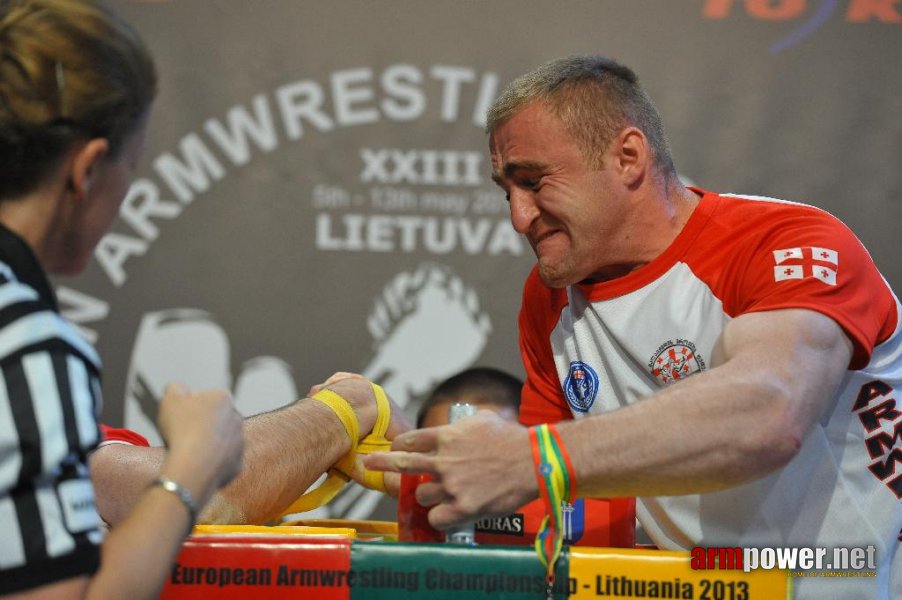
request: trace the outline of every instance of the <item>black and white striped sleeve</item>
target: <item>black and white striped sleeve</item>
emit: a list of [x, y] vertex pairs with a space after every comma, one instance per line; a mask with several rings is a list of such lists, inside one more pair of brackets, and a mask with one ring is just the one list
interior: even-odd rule
[[87, 467], [87, 454], [98, 442], [97, 416], [100, 402], [99, 379], [99, 361], [93, 349], [79, 337], [73, 327], [41, 301], [35, 291], [0, 272], [0, 540], [0, 591], [12, 592], [92, 573], [98, 568], [101, 532]]

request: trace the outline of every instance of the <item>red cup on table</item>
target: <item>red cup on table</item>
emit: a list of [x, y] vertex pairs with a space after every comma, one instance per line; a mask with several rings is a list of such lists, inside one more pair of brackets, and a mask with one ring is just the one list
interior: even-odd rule
[[431, 507], [425, 507], [418, 503], [415, 496], [416, 488], [422, 483], [428, 482], [433, 478], [429, 474], [402, 474], [398, 502], [398, 540], [404, 542], [443, 542], [445, 538], [444, 532], [435, 529], [428, 523], [428, 512]]

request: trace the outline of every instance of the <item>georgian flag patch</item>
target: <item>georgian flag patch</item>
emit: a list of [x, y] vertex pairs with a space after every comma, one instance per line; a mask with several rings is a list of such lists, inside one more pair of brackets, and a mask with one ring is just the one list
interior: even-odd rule
[[798, 247], [781, 249], [773, 251], [773, 255], [776, 266], [774, 266], [774, 278], [776, 282], [807, 278], [815, 278], [828, 285], [835, 286], [837, 282], [838, 262], [838, 252], [832, 249], [817, 247]]

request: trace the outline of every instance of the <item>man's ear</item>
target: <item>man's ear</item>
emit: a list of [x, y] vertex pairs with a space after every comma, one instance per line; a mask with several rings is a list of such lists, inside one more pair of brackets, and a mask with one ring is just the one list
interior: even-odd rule
[[101, 163], [107, 156], [109, 152], [109, 141], [104, 138], [93, 138], [75, 150], [70, 163], [70, 169], [68, 185], [77, 200], [83, 200], [90, 191], [93, 181], [96, 177]]
[[651, 150], [648, 140], [640, 129], [633, 127], [627, 127], [618, 134], [612, 145], [615, 154], [614, 159], [614, 165], [623, 178], [626, 186], [633, 187], [643, 180], [651, 157]]

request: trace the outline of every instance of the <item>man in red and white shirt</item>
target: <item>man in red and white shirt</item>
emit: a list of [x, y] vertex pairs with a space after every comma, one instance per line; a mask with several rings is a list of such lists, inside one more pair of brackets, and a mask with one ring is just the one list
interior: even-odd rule
[[[528, 238], [538, 260], [526, 283], [519, 320], [521, 352], [527, 375], [521, 407], [523, 425], [556, 422], [573, 464], [580, 495], [637, 497], [637, 517], [657, 546], [672, 549], [700, 546], [797, 547], [875, 546], [877, 577], [803, 578], [793, 583], [798, 597], [891, 598], [902, 576], [891, 569], [902, 523], [902, 479], [894, 467], [902, 458], [902, 411], [896, 408], [895, 390], [902, 384], [900, 305], [861, 244], [841, 222], [818, 208], [769, 199], [726, 196], [683, 186], [677, 176], [659, 117], [632, 70], [601, 57], [576, 57], [553, 62], [513, 82], [488, 111], [493, 178], [507, 192], [514, 228]], [[395, 449], [414, 451], [369, 459], [368, 467], [434, 473], [437, 481], [418, 495], [422, 502], [438, 505], [429, 513], [433, 526], [448, 527], [484, 513], [499, 514], [538, 496], [527, 429], [485, 416], [440, 429], [409, 432], [395, 440]]]

